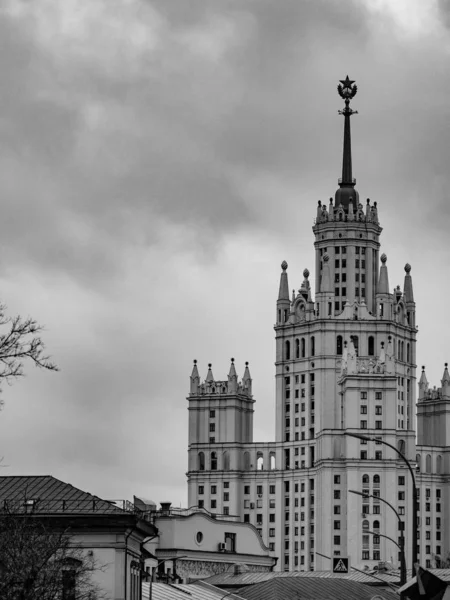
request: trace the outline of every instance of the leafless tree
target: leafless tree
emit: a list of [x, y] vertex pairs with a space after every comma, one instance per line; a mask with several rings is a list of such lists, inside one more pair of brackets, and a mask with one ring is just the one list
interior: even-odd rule
[[0, 517], [0, 600], [97, 600], [104, 597], [98, 587], [94, 585], [91, 579], [92, 573], [103, 568], [76, 543], [68, 530], [56, 525], [54, 520], [43, 518], [36, 514], [19, 514], [15, 511], [3, 510]]
[[0, 303], [0, 331], [5, 330], [0, 335], [0, 393], [1, 391], [1, 382], [6, 381], [9, 385], [16, 379], [24, 376], [24, 364], [29, 360], [34, 363], [36, 367], [57, 372], [58, 368], [45, 353], [45, 345], [40, 335], [44, 328], [30, 317], [24, 319], [20, 315], [13, 317], [6, 316], [6, 306]]

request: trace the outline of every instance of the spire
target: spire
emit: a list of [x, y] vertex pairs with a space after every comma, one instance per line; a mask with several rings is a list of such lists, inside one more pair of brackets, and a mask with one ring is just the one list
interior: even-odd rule
[[191, 380], [191, 388], [190, 390], [192, 394], [196, 394], [198, 391], [198, 387], [200, 382], [200, 378], [199, 373], [197, 367], [197, 360], [193, 360], [194, 364], [190, 378]]
[[410, 274], [411, 266], [407, 263], [404, 268], [405, 272], [404, 287], [404, 298], [406, 303], [414, 302], [413, 288], [412, 283], [412, 278]]
[[210, 362], [208, 365], [208, 371], [207, 376], [205, 381], [208, 382], [213, 382], [214, 380], [214, 379], [211, 368], [212, 366], [212, 364]]
[[449, 386], [450, 384], [450, 377], [448, 369], [448, 363], [445, 363], [444, 371], [441, 383], [444, 388], [444, 385]]
[[242, 380], [244, 390], [247, 390], [248, 393], [251, 397], [252, 393], [252, 381], [249, 370], [248, 365], [250, 364], [247, 362], [245, 362], [245, 369], [244, 374]]
[[289, 293], [288, 278], [287, 273], [288, 263], [284, 260], [281, 265], [282, 271], [280, 278], [279, 295], [277, 300], [286, 300], [289, 302], [290, 298]]
[[342, 177], [338, 182], [340, 186], [335, 195], [335, 205], [337, 206], [342, 203], [343, 207], [347, 209], [351, 201], [355, 210], [359, 203], [359, 194], [354, 188], [356, 181], [353, 177], [352, 172], [351, 132], [350, 123], [350, 117], [358, 112], [350, 108], [350, 100], [357, 94], [357, 87], [351, 79], [347, 76], [345, 80], [340, 80], [340, 84], [337, 86], [338, 92], [341, 97], [345, 102], [345, 109], [337, 111], [344, 117], [343, 163], [342, 161]]
[[388, 272], [386, 264], [387, 260], [386, 254], [382, 254], [381, 259], [382, 265], [380, 269], [380, 273], [377, 291], [378, 294], [389, 294], [389, 289]]
[[422, 373], [419, 382], [419, 399], [424, 398], [428, 389], [428, 381], [426, 377], [425, 370], [425, 366], [422, 366]]
[[231, 358], [231, 363], [229, 372], [228, 377], [228, 392], [231, 393], [236, 393], [237, 389], [237, 374], [235, 368], [234, 362], [234, 358]]

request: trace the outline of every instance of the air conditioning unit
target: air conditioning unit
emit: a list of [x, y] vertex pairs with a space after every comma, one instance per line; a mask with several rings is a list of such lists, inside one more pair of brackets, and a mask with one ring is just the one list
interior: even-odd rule
[[256, 503], [252, 502], [250, 504], [250, 509], [255, 509], [255, 504]]
[[223, 552], [226, 551], [226, 544], [224, 543], [220, 543], [219, 542], [218, 547], [219, 552]]

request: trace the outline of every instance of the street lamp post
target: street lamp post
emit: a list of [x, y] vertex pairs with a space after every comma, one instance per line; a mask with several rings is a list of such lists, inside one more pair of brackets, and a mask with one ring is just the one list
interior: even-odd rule
[[400, 583], [403, 586], [406, 582], [406, 563], [404, 549], [405, 546], [404, 541], [404, 523], [400, 517], [399, 513], [391, 503], [379, 496], [376, 496], [372, 494], [365, 494], [365, 493], [353, 490], [349, 490], [349, 492], [360, 496], [364, 498], [375, 498], [379, 500], [389, 506], [394, 512], [397, 518], [400, 525], [400, 545], [389, 537], [385, 535], [381, 534], [377, 534], [390, 540], [394, 542], [400, 550], [401, 556]]
[[418, 552], [417, 527], [418, 511], [417, 490], [415, 477], [413, 469], [410, 463], [403, 453], [390, 443], [372, 436], [367, 436], [349, 432], [344, 432], [344, 435], [368, 441], [374, 441], [387, 446], [394, 450], [397, 454], [404, 462], [408, 468], [412, 479], [412, 492], [413, 490], [412, 507], [413, 514], [412, 521], [412, 575], [414, 576], [416, 572], [415, 566], [418, 561], [417, 556]]
[[172, 557], [168, 557], [168, 558], [157, 561], [157, 564], [154, 572], [153, 570], [150, 578], [149, 593], [149, 600], [152, 600], [152, 586], [154, 578], [155, 572], [159, 565], [164, 563], [168, 561], [175, 561], [182, 558], [187, 558], [187, 555], [181, 555], [183, 556]]

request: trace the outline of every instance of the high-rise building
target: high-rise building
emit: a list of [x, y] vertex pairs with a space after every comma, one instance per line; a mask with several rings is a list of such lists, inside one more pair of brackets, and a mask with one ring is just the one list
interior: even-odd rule
[[420, 379], [417, 409], [418, 438], [416, 447], [415, 409], [416, 371], [416, 314], [410, 264], [405, 265], [404, 285], [390, 292], [386, 254], [380, 254], [381, 226], [376, 202], [361, 204], [352, 173], [350, 119], [354, 112], [349, 105], [358, 88], [348, 77], [337, 86], [343, 100], [344, 134], [342, 175], [337, 191], [327, 206], [319, 201], [313, 232], [314, 236], [316, 282], [313, 296], [307, 268], [298, 293], [289, 294], [287, 263], [283, 261], [276, 311], [276, 360], [275, 442], [254, 443], [252, 381], [248, 366], [239, 382], [233, 359], [226, 381], [215, 381], [210, 364], [205, 381], [201, 381], [196, 363], [192, 371], [189, 401], [189, 444], [188, 491], [189, 506], [202, 506], [213, 513], [236, 515], [255, 526], [266, 544], [278, 559], [278, 570], [329, 570], [331, 557], [349, 557], [352, 565], [362, 568], [376, 566], [381, 560], [399, 565], [402, 528], [404, 533], [407, 566], [413, 559], [413, 482], [410, 471], [395, 449], [399, 450], [413, 466], [418, 492], [418, 556], [422, 565], [434, 566], [449, 548], [444, 513], [449, 487], [445, 480], [450, 472], [450, 378], [446, 365], [441, 389], [429, 390], [424, 370]]

